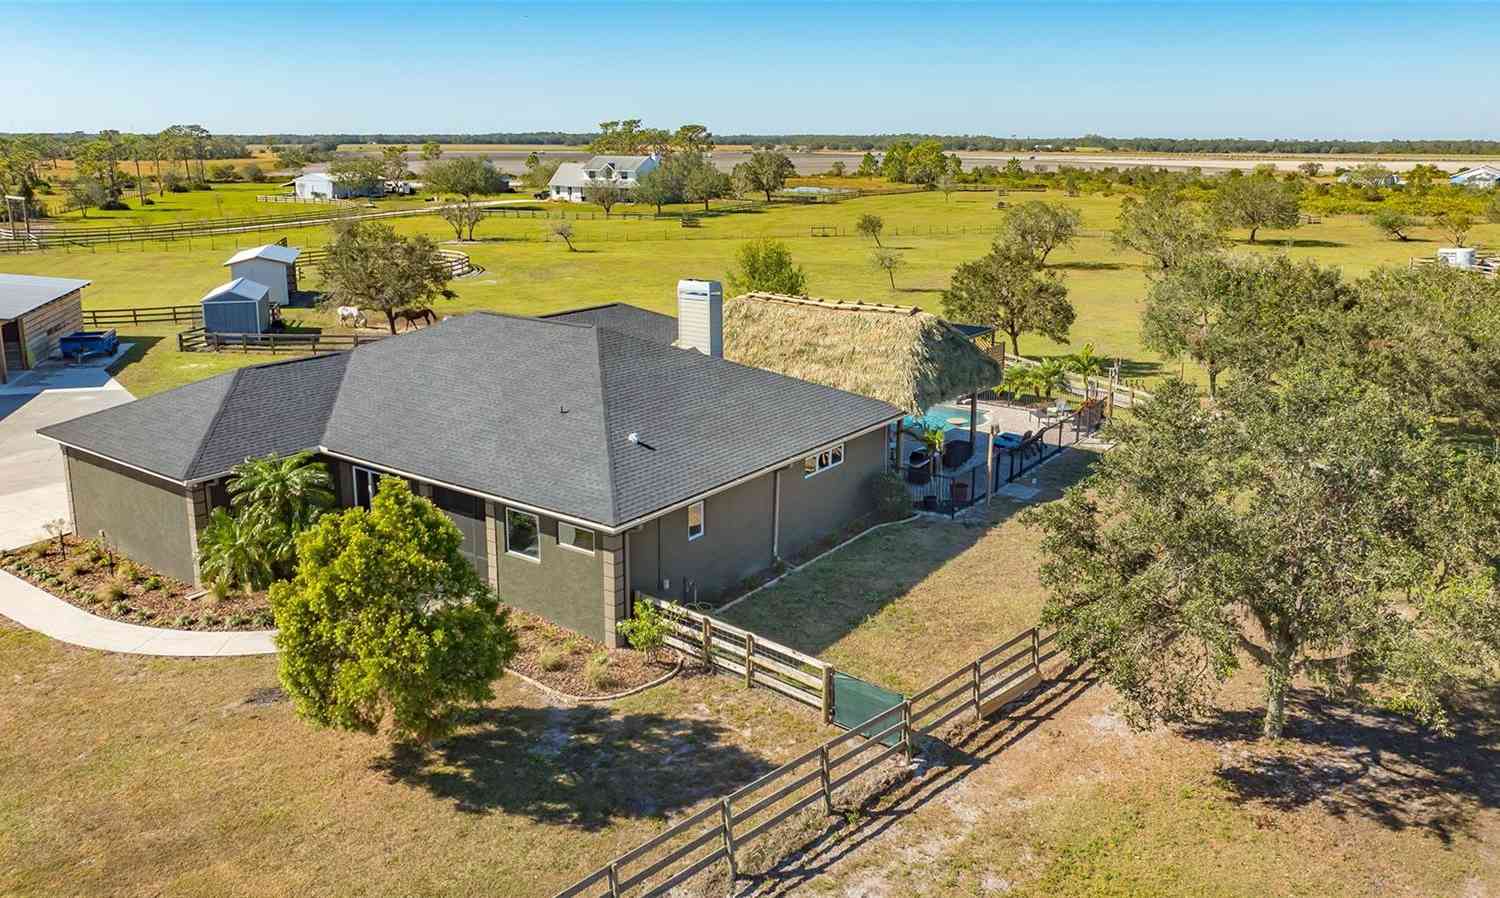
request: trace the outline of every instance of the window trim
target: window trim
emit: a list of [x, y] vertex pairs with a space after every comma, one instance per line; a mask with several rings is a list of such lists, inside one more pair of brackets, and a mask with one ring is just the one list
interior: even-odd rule
[[[564, 521], [558, 521], [558, 537], [557, 542], [559, 547], [591, 557], [595, 555], [597, 550], [597, 533], [589, 528], [580, 527]], [[573, 544], [571, 540], [564, 540], [562, 531], [564, 527], [576, 532], [586, 532], [590, 534], [594, 548], [584, 549]]]
[[[359, 465], [351, 465], [352, 471], [353, 497], [353, 507], [360, 507], [368, 510], [372, 509], [373, 499], [378, 489], [379, 479], [386, 475], [382, 472]], [[361, 474], [365, 475], [368, 488], [367, 502], [360, 502], [360, 488]]]
[[[542, 546], [542, 532], [540, 528], [540, 518], [537, 514], [508, 506], [504, 506], [504, 555], [523, 559], [539, 564], [541, 560]], [[536, 556], [513, 550], [510, 545], [510, 517], [511, 513], [529, 517], [535, 522], [536, 544]]]
[[[826, 447], [820, 451], [803, 457], [803, 478], [808, 479], [843, 464], [847, 456], [846, 442], [840, 442]], [[815, 470], [808, 472], [807, 467], [808, 459], [816, 459]], [[835, 453], [837, 454], [837, 461], [833, 460]]]
[[[704, 500], [700, 500], [687, 506], [686, 513], [688, 541], [692, 542], [701, 538], [706, 534], [706, 508]], [[698, 511], [698, 532], [694, 535], [692, 521], [694, 507]]]

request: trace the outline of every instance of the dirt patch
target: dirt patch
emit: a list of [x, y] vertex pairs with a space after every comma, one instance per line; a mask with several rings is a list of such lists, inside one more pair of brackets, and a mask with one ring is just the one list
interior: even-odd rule
[[659, 660], [648, 660], [644, 653], [628, 649], [613, 649], [526, 612], [511, 608], [509, 618], [517, 634], [518, 652], [508, 665], [513, 669], [566, 695], [582, 697], [622, 692], [645, 684], [661, 677], [673, 667], [676, 661], [675, 654], [668, 652]]
[[178, 629], [209, 631], [270, 629], [275, 624], [264, 592], [237, 594], [220, 598], [155, 571], [116, 552], [107, 551], [92, 540], [81, 540], [71, 535], [64, 538], [64, 547], [60, 551], [56, 539], [45, 540], [24, 548], [0, 554], [0, 567], [57, 597], [92, 614], [123, 622]]

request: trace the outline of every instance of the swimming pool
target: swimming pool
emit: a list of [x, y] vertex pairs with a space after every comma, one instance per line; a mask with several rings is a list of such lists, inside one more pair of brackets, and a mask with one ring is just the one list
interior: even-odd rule
[[[970, 411], [967, 407], [940, 405], [929, 408], [922, 417], [907, 415], [902, 422], [903, 428], [924, 430], [937, 428], [946, 429], [956, 427], [967, 428], [969, 420]], [[982, 429], [986, 423], [986, 413], [981, 409], [978, 414], [977, 424]], [[963, 418], [962, 425], [949, 423], [948, 418]]]

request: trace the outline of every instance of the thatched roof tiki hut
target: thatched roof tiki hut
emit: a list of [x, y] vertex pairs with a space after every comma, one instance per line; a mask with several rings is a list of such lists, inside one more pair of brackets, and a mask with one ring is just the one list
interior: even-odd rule
[[956, 326], [916, 307], [825, 300], [752, 292], [723, 302], [723, 355], [730, 360], [890, 402], [918, 417], [938, 403], [967, 399], [970, 407], [969, 441], [972, 447], [977, 416], [977, 394], [998, 384], [1002, 375], [1000, 362], [972, 342], [974, 335], [990, 329]]

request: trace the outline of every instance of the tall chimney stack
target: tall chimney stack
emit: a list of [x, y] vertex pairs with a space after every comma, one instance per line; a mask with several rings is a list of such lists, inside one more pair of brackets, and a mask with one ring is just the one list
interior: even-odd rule
[[678, 315], [678, 346], [695, 349], [707, 355], [723, 357], [722, 335], [722, 320], [723, 290], [720, 282], [709, 280], [683, 279], [677, 283]]

